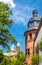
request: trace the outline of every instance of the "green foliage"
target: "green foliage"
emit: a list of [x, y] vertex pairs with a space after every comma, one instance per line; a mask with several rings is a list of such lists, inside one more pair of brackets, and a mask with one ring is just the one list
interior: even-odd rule
[[38, 43], [37, 45], [40, 51], [42, 52], [42, 38]]
[[17, 55], [17, 64], [15, 65], [25, 65], [25, 55], [21, 50]]
[[25, 54], [22, 52], [20, 52], [18, 53], [16, 58], [12, 57], [5, 57], [3, 54], [3, 52], [1, 52], [2, 50], [0, 52], [0, 59], [1, 57], [0, 61], [1, 59], [0, 65], [25, 65]]
[[4, 51], [0, 50], [0, 64], [2, 62], [4, 58], [3, 52]]
[[16, 40], [15, 39], [10, 32], [10, 27], [12, 26], [13, 22], [10, 18], [10, 17], [12, 14], [12, 12], [8, 5], [1, 2], [0, 3], [0, 46], [1, 44], [4, 48], [8, 48], [6, 47], [10, 48], [9, 47], [8, 43], [11, 42], [12, 43], [16, 43]]
[[38, 54], [34, 54], [32, 57], [32, 61], [31, 64], [34, 65], [39, 65], [39, 64], [41, 60], [40, 56]]

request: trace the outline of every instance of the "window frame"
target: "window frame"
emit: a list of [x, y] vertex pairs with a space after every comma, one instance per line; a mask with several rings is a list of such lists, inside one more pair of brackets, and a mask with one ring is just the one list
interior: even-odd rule
[[32, 38], [32, 33], [29, 34], [30, 38], [31, 40]]

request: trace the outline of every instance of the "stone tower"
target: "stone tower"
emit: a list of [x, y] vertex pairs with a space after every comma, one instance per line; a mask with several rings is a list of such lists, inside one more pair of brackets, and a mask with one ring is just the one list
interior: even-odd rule
[[8, 49], [8, 53], [11, 54], [15, 52], [15, 47], [13, 43], [12, 46], [11, 46], [9, 51]]
[[17, 43], [16, 52], [18, 52], [20, 51], [20, 43], [19, 42]]
[[29, 19], [28, 26], [28, 30], [24, 33], [25, 37], [25, 43], [26, 55], [26, 65], [30, 65], [31, 61], [31, 57], [34, 53], [34, 42], [35, 36], [37, 32], [39, 23], [40, 23], [40, 16], [39, 18], [37, 9], [35, 9], [32, 11], [32, 15], [34, 15]]

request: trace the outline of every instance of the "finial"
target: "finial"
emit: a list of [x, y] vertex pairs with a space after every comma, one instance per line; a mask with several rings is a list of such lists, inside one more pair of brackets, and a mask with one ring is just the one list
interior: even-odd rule
[[32, 10], [33, 14], [33, 17], [36, 17], [38, 15], [38, 11], [36, 7], [33, 7], [33, 12]]

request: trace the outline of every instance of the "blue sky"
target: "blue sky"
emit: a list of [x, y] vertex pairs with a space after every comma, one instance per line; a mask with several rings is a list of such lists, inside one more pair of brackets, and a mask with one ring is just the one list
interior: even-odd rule
[[21, 48], [25, 53], [25, 41], [24, 32], [29, 29], [28, 28], [27, 24], [29, 19], [32, 15], [33, 6], [34, 8], [35, 6], [38, 10], [40, 18], [41, 16], [42, 18], [42, 0], [14, 0], [15, 5], [16, 4], [15, 8], [11, 9], [13, 10], [13, 16], [12, 16], [14, 23], [13, 27], [11, 29], [11, 33], [15, 36], [16, 40], [20, 43], [21, 47]]
[[[12, 3], [10, 4], [14, 3], [12, 6], [14, 5], [14, 7], [12, 7], [12, 12], [13, 12], [12, 17], [14, 23], [10, 30], [13, 36], [16, 38], [17, 41], [20, 43], [20, 45], [23, 52], [25, 52], [25, 37], [24, 37], [24, 32], [27, 30], [28, 30], [28, 27], [27, 24], [30, 17], [32, 16], [32, 10], [33, 10], [33, 7], [36, 7], [38, 9], [39, 15], [40, 17], [42, 17], [42, 0], [11, 0]], [[6, 1], [9, 1], [9, 0]], [[4, 0], [3, 0], [4, 1]], [[15, 4], [15, 5], [14, 4]]]

